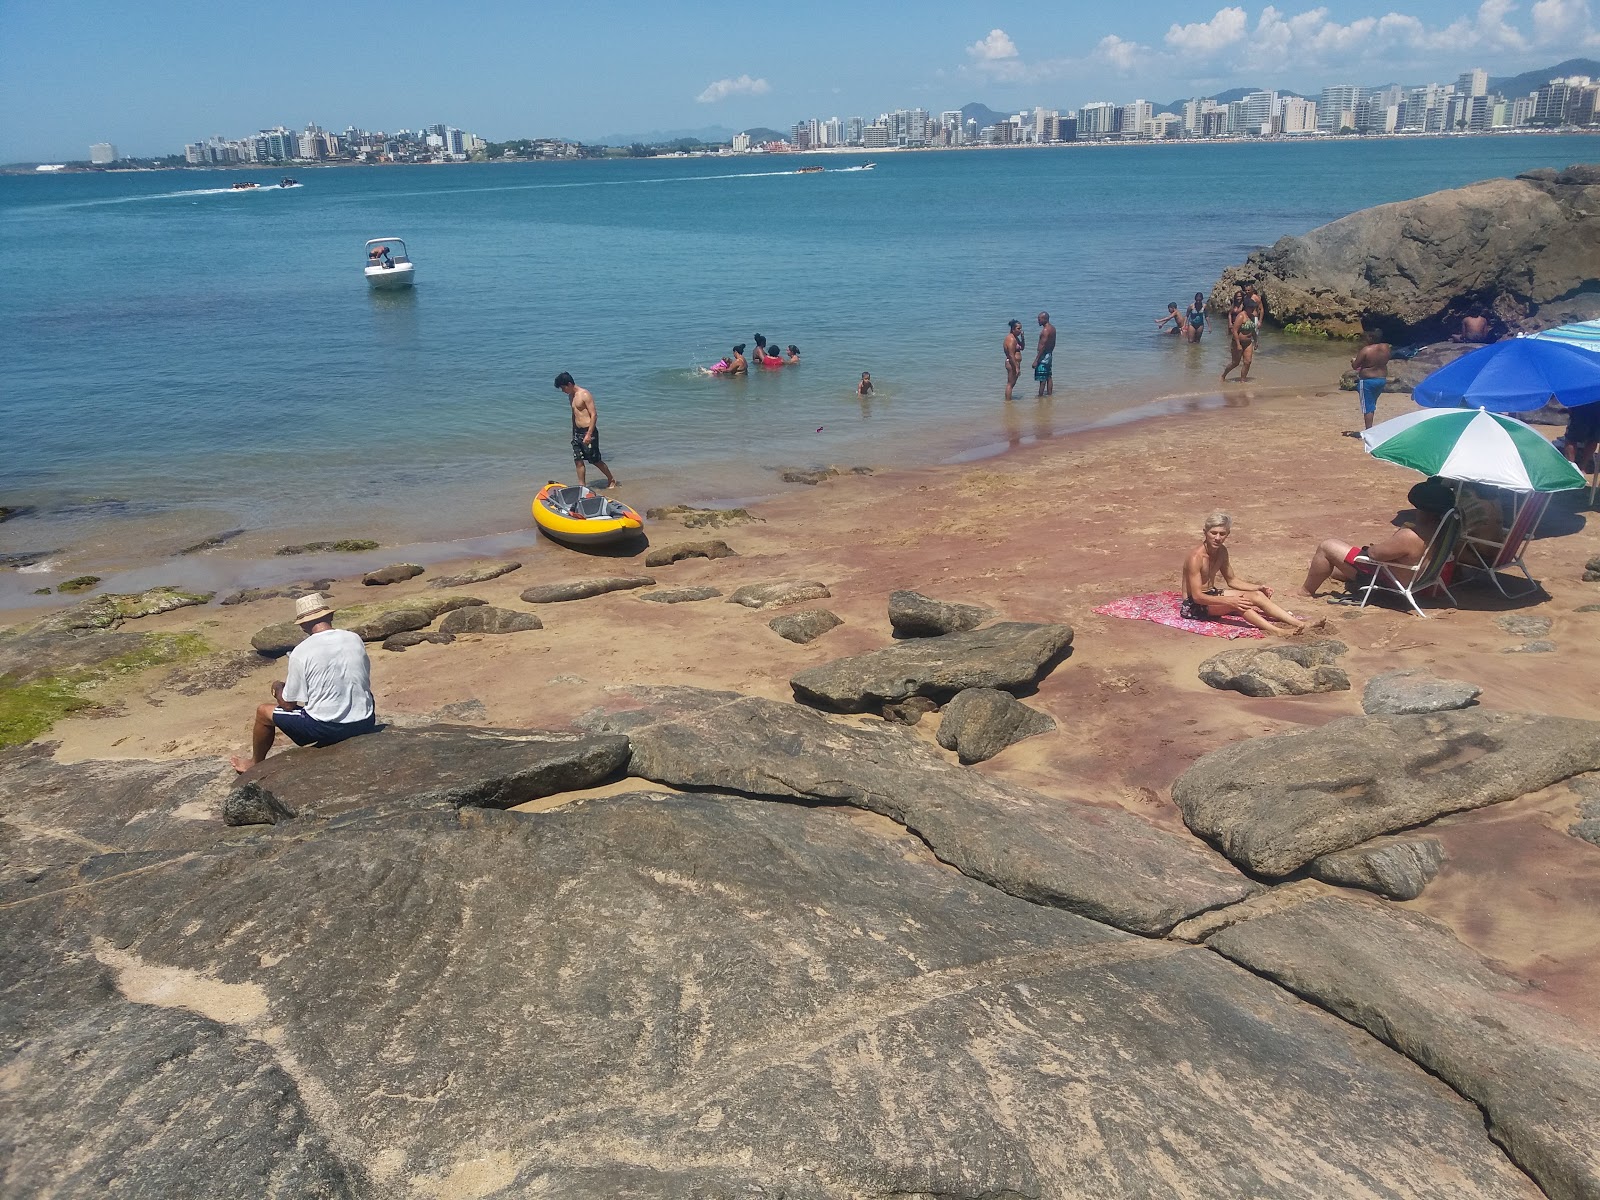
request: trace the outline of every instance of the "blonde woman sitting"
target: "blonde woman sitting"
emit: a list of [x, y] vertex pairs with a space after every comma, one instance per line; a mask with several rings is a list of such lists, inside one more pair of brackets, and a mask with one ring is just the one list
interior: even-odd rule
[[1231, 532], [1231, 516], [1224, 511], [1207, 515], [1203, 523], [1203, 542], [1186, 557], [1183, 572], [1184, 598], [1181, 604], [1182, 616], [1194, 620], [1216, 620], [1225, 616], [1237, 616], [1263, 632], [1277, 634], [1304, 632], [1308, 625], [1273, 602], [1271, 588], [1234, 577], [1226, 542]]

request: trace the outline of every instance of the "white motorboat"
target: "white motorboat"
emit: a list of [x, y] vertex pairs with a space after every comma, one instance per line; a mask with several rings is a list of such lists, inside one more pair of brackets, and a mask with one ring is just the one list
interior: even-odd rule
[[414, 282], [414, 265], [409, 258], [405, 242], [396, 236], [369, 240], [366, 244], [367, 258], [364, 273], [369, 286], [376, 289], [402, 288], [412, 286]]

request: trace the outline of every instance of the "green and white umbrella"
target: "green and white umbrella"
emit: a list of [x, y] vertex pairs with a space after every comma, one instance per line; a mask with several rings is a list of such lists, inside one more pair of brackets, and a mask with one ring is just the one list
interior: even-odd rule
[[1486, 410], [1423, 409], [1383, 422], [1364, 432], [1362, 440], [1366, 450], [1376, 458], [1455, 481], [1485, 484], [1521, 491], [1551, 492], [1587, 487], [1585, 477], [1535, 429], [1511, 417]]

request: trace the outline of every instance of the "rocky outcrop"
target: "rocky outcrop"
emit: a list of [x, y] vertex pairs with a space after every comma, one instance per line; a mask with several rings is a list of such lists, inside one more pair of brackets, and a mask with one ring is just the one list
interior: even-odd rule
[[946, 749], [955, 751], [964, 765], [988, 760], [1009, 746], [1029, 737], [1054, 730], [1057, 724], [1051, 717], [1024, 704], [1006, 692], [987, 688], [974, 688], [959, 693], [944, 707], [937, 735], [937, 742]]
[[1353, 894], [1319, 898], [1228, 927], [1206, 943], [1218, 952], [1365, 1029], [1446, 1082], [1483, 1108], [1491, 1134], [1552, 1199], [1584, 1200], [1600, 1195], [1600, 1060], [1590, 1036], [1547, 1011], [1526, 986], [1503, 975], [1436, 923]]
[[1330, 884], [1362, 888], [1391, 899], [1408, 900], [1416, 898], [1437, 873], [1444, 857], [1443, 844], [1435, 837], [1401, 836], [1376, 839], [1353, 848], [1321, 856], [1311, 862], [1306, 869], [1312, 877]]
[[1219, 749], [1203, 757], [1174, 783], [1172, 796], [1190, 829], [1218, 846], [1232, 861], [1257, 874], [1274, 878], [1290, 874], [1318, 857], [1451, 813], [1514, 799], [1580, 773], [1600, 769], [1600, 721], [1468, 709], [1440, 714], [1342, 718], [1315, 730], [1259, 737]]
[[276, 587], [243, 589], [229, 594], [220, 600], [219, 605], [230, 606], [269, 599], [296, 599], [314, 592], [326, 595], [331, 593], [335, 581], [329, 578], [316, 580], [300, 580]]
[[676, 519], [687, 528], [715, 528], [762, 520], [750, 514], [745, 508], [711, 509], [680, 505], [647, 509], [646, 519], [655, 520]]
[[1403, 670], [1378, 675], [1369, 680], [1362, 693], [1362, 709], [1369, 715], [1384, 715], [1419, 714], [1457, 710], [1473, 706], [1482, 689], [1464, 681], [1439, 678], [1420, 670]]
[[694, 542], [682, 542], [652, 549], [646, 554], [645, 567], [657, 567], [664, 566], [689, 558], [701, 558], [713, 560], [737, 555], [721, 538]]
[[729, 597], [728, 602], [754, 609], [780, 607], [830, 597], [831, 593], [826, 585], [818, 581], [802, 580], [792, 580], [751, 584], [740, 587]]
[[459, 573], [436, 577], [428, 581], [429, 588], [449, 588], [479, 584], [521, 569], [522, 563], [514, 561], [502, 561], [476, 564]]
[[1253, 697], [1268, 697], [1322, 693], [1351, 688], [1347, 674], [1333, 663], [1337, 656], [1347, 652], [1348, 646], [1334, 638], [1276, 643], [1263, 646], [1244, 646], [1224, 651], [1202, 662], [1199, 668], [1199, 678], [1209, 686], [1222, 690], [1234, 690]]
[[1194, 913], [1242, 899], [1259, 888], [1195, 840], [1155, 828], [1120, 808], [1046, 796], [952, 765], [925, 744], [893, 726], [838, 722], [807, 708], [731, 693], [672, 687], [629, 689], [636, 708], [591, 714], [579, 721], [582, 727], [627, 734], [633, 746], [628, 773], [680, 788], [731, 791], [763, 799], [852, 805], [886, 816], [918, 834], [940, 858], [964, 873], [1027, 900], [1057, 906], [1130, 931], [1158, 935]]
[[918, 694], [942, 702], [969, 688], [1017, 689], [1038, 682], [1070, 648], [1074, 630], [1063, 624], [1011, 623], [935, 637], [915, 639], [804, 670], [790, 680], [795, 694], [801, 701], [844, 712], [880, 711], [883, 706]]
[[308, 553], [354, 553], [368, 551], [379, 548], [379, 543], [369, 539], [341, 539], [337, 540], [324, 540], [280, 547], [274, 552], [281, 556], [290, 556]]
[[[441, 616], [457, 609], [485, 604], [483, 600], [469, 596], [452, 596], [446, 597], [414, 596], [401, 600], [352, 606], [337, 610], [331, 620], [334, 627], [355, 632], [366, 642], [380, 642], [398, 633], [424, 629]], [[269, 657], [279, 657], [290, 652], [306, 635], [291, 621], [269, 626], [257, 632], [250, 643], [260, 653]]]
[[873, 475], [873, 468], [860, 466], [844, 469], [834, 466], [819, 468], [807, 468], [793, 467], [780, 469], [780, 477], [785, 482], [814, 486], [826, 480], [845, 475]]
[[176, 556], [187, 556], [217, 548], [247, 532], [244, 528], [237, 528], [228, 530], [209, 536], [176, 551]]
[[480, 605], [458, 609], [448, 614], [439, 624], [439, 632], [451, 635], [472, 634], [504, 634], [543, 629], [543, 623], [536, 614], [504, 609], [486, 605]]
[[993, 610], [977, 605], [938, 601], [912, 590], [898, 590], [889, 594], [888, 615], [892, 627], [898, 635], [906, 637], [929, 637], [973, 629], [995, 614]]
[[808, 644], [844, 622], [837, 615], [826, 609], [810, 609], [781, 615], [769, 621], [769, 627], [786, 640], [799, 644]]
[[1591, 169], [1576, 168], [1563, 172], [1491, 180], [1356, 212], [1300, 237], [1287, 237], [1224, 272], [1209, 301], [1213, 311], [1224, 311], [1234, 288], [1243, 281], [1260, 285], [1271, 322], [1340, 337], [1359, 337], [1364, 322], [1376, 325], [1396, 344], [1439, 339], [1458, 330], [1460, 318], [1478, 307], [1489, 313], [1498, 334], [1562, 323], [1575, 296], [1600, 292], [1600, 229], [1590, 215], [1600, 208], [1600, 186]]
[[676, 589], [659, 588], [636, 593], [639, 600], [663, 604], [675, 604], [701, 601], [720, 597], [724, 594], [720, 589], [710, 586], [691, 586]]
[[455, 640], [454, 634], [438, 629], [426, 629], [404, 631], [385, 638], [381, 644], [383, 649], [392, 652], [402, 652], [411, 647], [426, 644], [436, 644], [445, 645], [452, 644]]
[[412, 579], [424, 573], [424, 568], [418, 564], [406, 563], [396, 563], [365, 573], [362, 578], [362, 583], [367, 586], [383, 586]]
[[230, 689], [263, 667], [263, 660], [259, 654], [250, 650], [243, 650], [211, 655], [199, 661], [181, 666], [168, 674], [162, 683], [161, 690], [182, 695], [198, 695], [208, 691]]
[[377, 809], [447, 807], [507, 808], [559, 792], [594, 786], [620, 774], [629, 754], [627, 738], [601, 734], [583, 735], [437, 725], [403, 730], [382, 730], [323, 748], [298, 748], [273, 756], [251, 769], [223, 802], [222, 815], [228, 825], [271, 824], [295, 818], [330, 817], [359, 808]]
[[656, 581], [652, 576], [631, 576], [603, 577], [534, 586], [524, 590], [520, 597], [525, 603], [540, 604], [566, 602], [583, 599], [622, 590], [630, 590], [654, 585]]
[[41, 631], [74, 631], [115, 629], [124, 622], [193, 606], [208, 604], [215, 593], [190, 593], [168, 585], [149, 589], [141, 593], [125, 594], [107, 593], [79, 603], [71, 608], [45, 618], [34, 627]]
[[8, 1072], [5, 1181], [15, 1195], [116, 1195], [268, 1198], [432, 1196], [671, 1197], [1068, 1197], [1408, 1196], [1424, 1200], [1535, 1200], [1537, 1193], [1486, 1136], [1477, 1109], [1384, 1045], [1202, 947], [1138, 938], [977, 884], [940, 864], [914, 837], [870, 832], [844, 812], [707, 795], [624, 794], [533, 814], [469, 810], [354, 811], [335, 821], [242, 831], [179, 818], [170, 860], [135, 849], [172, 794], [148, 774], [114, 807], [100, 782], [132, 764], [43, 766], [0, 772], [0, 810], [29, 862], [0, 935]]

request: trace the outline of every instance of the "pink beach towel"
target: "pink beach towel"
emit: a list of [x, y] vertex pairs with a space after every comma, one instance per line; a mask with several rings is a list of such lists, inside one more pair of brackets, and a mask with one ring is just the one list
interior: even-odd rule
[[1239, 617], [1227, 616], [1211, 621], [1194, 620], [1181, 616], [1181, 595], [1173, 590], [1129, 597], [1092, 609], [1097, 614], [1129, 619], [1149, 621], [1200, 635], [1230, 639], [1247, 638], [1262, 638], [1267, 636]]

